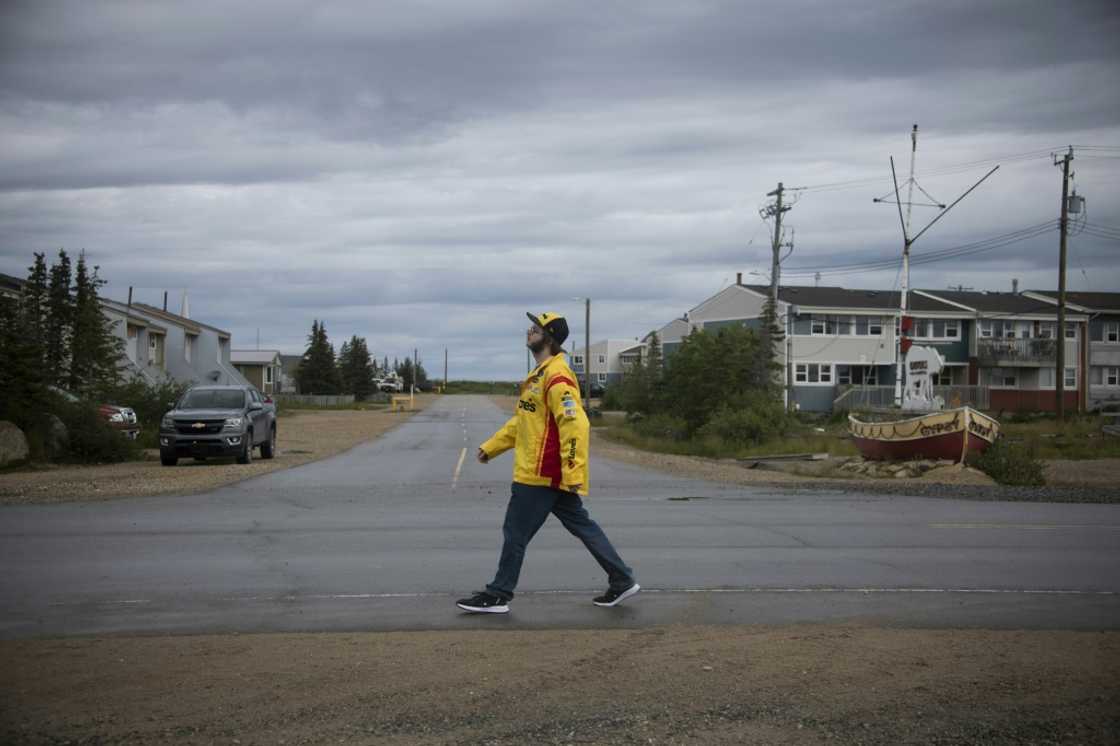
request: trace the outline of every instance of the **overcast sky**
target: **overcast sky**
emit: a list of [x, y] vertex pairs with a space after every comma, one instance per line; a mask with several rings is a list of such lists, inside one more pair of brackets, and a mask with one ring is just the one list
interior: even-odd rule
[[[592, 298], [592, 338], [633, 338], [659, 327], [746, 273], [751, 281], [768, 282], [770, 229], [757, 213], [778, 181], [793, 187], [857, 182], [789, 193], [795, 204], [786, 217], [794, 247], [782, 270], [790, 284], [814, 284], [796, 268], [823, 267], [820, 285], [895, 288], [898, 268], [840, 275], [828, 267], [900, 257], [901, 239], [896, 208], [871, 202], [891, 191], [888, 156], [908, 175], [910, 126], [920, 124], [917, 181], [940, 202], [950, 202], [997, 162], [1002, 168], [915, 244], [915, 258], [1057, 219], [1062, 181], [1049, 153], [1075, 144], [1075, 178], [1092, 225], [1120, 228], [1120, 5], [1113, 2], [609, 2], [412, 2], [407, 4], [302, 2], [7, 2], [0, 4], [0, 272], [24, 277], [33, 252], [85, 251], [109, 282], [105, 295], [159, 305], [166, 289], [174, 311], [188, 291], [192, 317], [232, 331], [236, 348], [261, 348], [301, 353], [313, 319], [322, 319], [336, 347], [353, 334], [366, 337], [375, 356], [404, 356], [417, 346], [430, 374], [442, 376], [443, 349], [450, 348], [451, 378], [517, 379], [524, 370], [525, 310], [564, 312], [582, 345], [584, 295]], [[979, 254], [914, 266], [913, 285], [1001, 290], [1057, 287], [1057, 234], [1053, 231]], [[1085, 233], [1070, 238], [1069, 288], [1120, 291], [1119, 242]], [[937, 212], [914, 207], [915, 229]]]

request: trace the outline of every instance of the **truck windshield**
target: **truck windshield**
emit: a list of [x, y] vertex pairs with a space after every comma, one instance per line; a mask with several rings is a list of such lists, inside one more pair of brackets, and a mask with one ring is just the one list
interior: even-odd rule
[[244, 392], [239, 390], [211, 390], [201, 389], [188, 392], [179, 407], [185, 409], [241, 409], [244, 405]]

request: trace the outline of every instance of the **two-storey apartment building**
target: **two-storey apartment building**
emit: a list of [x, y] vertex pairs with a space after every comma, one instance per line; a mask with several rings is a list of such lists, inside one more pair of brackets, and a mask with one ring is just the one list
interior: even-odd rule
[[968, 341], [968, 383], [988, 388], [989, 408], [994, 411], [1054, 411], [1056, 407], [1057, 348], [1064, 344], [1064, 373], [1065, 406], [1069, 411], [1083, 409], [1087, 406], [1085, 327], [1088, 316], [1084, 313], [1067, 313], [1065, 333], [1058, 335], [1056, 309], [1054, 305], [1025, 294], [987, 291], [918, 290], [914, 293], [952, 305], [973, 319], [972, 333]]
[[[619, 382], [624, 374], [624, 361], [620, 354], [642, 344], [637, 340], [608, 339], [592, 343], [589, 350], [591, 358], [589, 368], [593, 385], [604, 388]], [[581, 387], [584, 379], [586, 348], [577, 345], [569, 355], [570, 366], [580, 379]]]
[[[1087, 407], [1092, 410], [1120, 401], [1120, 292], [1066, 292], [1068, 319], [1071, 313], [1076, 317], [1087, 316], [1088, 364]], [[1056, 307], [1058, 302], [1058, 294], [1054, 291], [1029, 291], [1023, 294]]]

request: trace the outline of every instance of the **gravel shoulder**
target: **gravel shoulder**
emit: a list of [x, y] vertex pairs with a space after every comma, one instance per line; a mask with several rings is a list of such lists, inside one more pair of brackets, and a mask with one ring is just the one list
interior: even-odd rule
[[[47, 465], [0, 474], [0, 505], [96, 501], [125, 497], [195, 494], [275, 471], [290, 468], [332, 456], [379, 436], [411, 417], [412, 412], [394, 413], [385, 410], [299, 410], [278, 419], [278, 454], [273, 460], [261, 460], [258, 455], [250, 465], [239, 465], [230, 460], [208, 460], [204, 463], [182, 458], [176, 467], [163, 467], [158, 460], [158, 453], [149, 454], [149, 460], [100, 465]], [[418, 395], [414, 412], [421, 410], [437, 397], [433, 395]]]
[[190, 744], [543, 744], [922, 743], [983, 744], [1113, 743], [1120, 726], [1120, 632], [925, 630], [810, 625], [777, 628], [753, 626], [680, 626], [635, 630], [492, 631], [93, 638], [0, 642], [0, 735], [5, 743]]

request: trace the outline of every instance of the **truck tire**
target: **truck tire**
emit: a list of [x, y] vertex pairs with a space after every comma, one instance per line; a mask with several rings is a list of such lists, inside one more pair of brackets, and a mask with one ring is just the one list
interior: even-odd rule
[[161, 451], [160, 456], [160, 461], [163, 466], [175, 466], [178, 462], [178, 457], [173, 452], [169, 453]]
[[274, 424], [270, 429], [269, 437], [261, 444], [261, 459], [270, 459], [274, 458], [276, 451], [277, 429]]
[[248, 430], [243, 437], [243, 445], [241, 453], [236, 458], [237, 463], [242, 464], [251, 464], [253, 456], [253, 447], [252, 443], [253, 439], [253, 435], [252, 430]]

